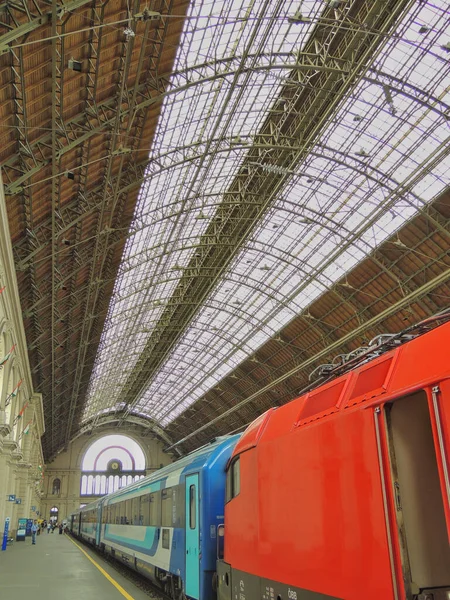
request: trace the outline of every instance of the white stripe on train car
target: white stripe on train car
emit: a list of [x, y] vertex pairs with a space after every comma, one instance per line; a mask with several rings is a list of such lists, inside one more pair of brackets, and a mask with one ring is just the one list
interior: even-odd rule
[[175, 486], [179, 484], [181, 479], [182, 469], [173, 472], [169, 474], [166, 480], [165, 485], [166, 488]]
[[108, 524], [108, 534], [116, 536], [125, 537], [132, 541], [144, 541], [146, 533], [147, 528], [146, 526], [128, 525], [118, 525]]
[[[161, 540], [154, 555], [150, 555], [127, 547], [119, 543], [106, 539], [105, 538], [104, 543], [118, 551], [122, 552], [140, 560], [165, 570], [166, 571], [170, 571], [170, 566], [171, 550], [163, 548], [162, 549]], [[173, 533], [173, 528], [169, 528], [171, 532], [171, 540]]]

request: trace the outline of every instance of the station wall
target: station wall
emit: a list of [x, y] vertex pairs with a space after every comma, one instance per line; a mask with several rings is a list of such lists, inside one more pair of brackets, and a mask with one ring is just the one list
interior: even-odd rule
[[[172, 462], [172, 457], [164, 453], [162, 443], [155, 439], [148, 436], [140, 435], [136, 430], [130, 431], [125, 428], [120, 430], [116, 427], [102, 427], [101, 433], [94, 435], [83, 435], [70, 444], [68, 451], [58, 455], [54, 461], [46, 466], [45, 471], [43, 496], [41, 502], [41, 514], [48, 520], [50, 516], [50, 510], [54, 507], [58, 508], [58, 518], [63, 519], [69, 515], [82, 504], [87, 504], [95, 499], [91, 496], [80, 496], [81, 489], [82, 461], [87, 450], [94, 441], [106, 435], [113, 434], [127, 435], [138, 443], [144, 452], [146, 460], [146, 475]], [[60, 492], [53, 494], [55, 478], [60, 480]]]
[[6, 518], [10, 519], [9, 533], [14, 536], [19, 518], [34, 518], [38, 516], [43, 483], [43, 457], [40, 439], [44, 432], [42, 396], [34, 390], [31, 375], [16, 276], [5, 201], [0, 172], [0, 535], [3, 531]]

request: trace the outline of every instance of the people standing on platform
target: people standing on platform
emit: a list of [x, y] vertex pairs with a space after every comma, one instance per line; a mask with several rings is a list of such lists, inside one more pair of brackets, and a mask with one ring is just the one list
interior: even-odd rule
[[52, 527], [51, 522], [48, 522], [47, 525], [47, 532], [50, 533], [51, 527]]
[[37, 532], [39, 529], [39, 527], [36, 519], [34, 521], [31, 527], [32, 545], [35, 545], [36, 543], [36, 538]]
[[59, 534], [62, 534], [63, 532], [63, 525], [61, 522], [59, 525]]

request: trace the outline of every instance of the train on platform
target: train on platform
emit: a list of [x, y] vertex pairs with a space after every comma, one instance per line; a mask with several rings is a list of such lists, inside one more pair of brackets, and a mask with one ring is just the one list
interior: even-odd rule
[[82, 508], [70, 517], [70, 531], [149, 577], [175, 600], [187, 597], [196, 600], [334, 600], [448, 600], [450, 596], [450, 311], [393, 335], [377, 337], [366, 347], [319, 369], [320, 382], [286, 405], [266, 411], [240, 435], [223, 437], [138, 482]]

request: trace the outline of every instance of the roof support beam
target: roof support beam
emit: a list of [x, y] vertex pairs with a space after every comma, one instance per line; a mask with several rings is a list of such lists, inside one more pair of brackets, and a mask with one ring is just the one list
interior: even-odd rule
[[[52, 9], [34, 18], [33, 19], [14, 28], [10, 32], [0, 35], [0, 55], [11, 50], [10, 45], [11, 43], [36, 30], [43, 25], [50, 22], [54, 13]], [[56, 17], [61, 18], [65, 13], [69, 13], [93, 1], [91, 0], [73, 0], [69, 2], [57, 4], [56, 9]], [[11, 5], [8, 3], [4, 6], [9, 10]], [[36, 44], [40, 42], [40, 40], [36, 40]], [[11, 6], [15, 9], [15, 4]]]
[[[230, 78], [236, 75], [238, 67], [234, 64], [240, 57], [232, 57], [221, 61], [205, 63], [174, 74], [172, 80], [180, 82], [167, 90], [162, 85], [167, 75], [161, 75], [155, 86], [150, 87], [147, 83], [138, 85], [134, 89], [130, 102], [119, 108], [122, 120], [132, 114], [136, 115], [154, 104], [162, 102], [165, 96], [178, 93], [189, 88], [214, 79]], [[88, 101], [86, 112], [76, 116], [65, 124], [67, 142], [60, 144], [57, 153], [58, 159], [93, 138], [103, 133], [110, 133], [114, 122], [114, 99], [109, 99], [102, 103], [92, 103]], [[253, 67], [249, 72], [265, 69], [285, 70], [291, 74], [296, 71], [309, 75], [312, 69], [316, 72], [324, 71], [332, 72], [343, 77], [349, 77], [352, 71], [351, 62], [344, 62], [337, 57], [327, 55], [322, 58], [318, 55], [300, 53], [298, 63], [293, 66], [292, 62], [268, 64], [263, 67]], [[371, 83], [387, 86], [394, 92], [402, 94], [448, 119], [450, 107], [439, 99], [431, 96], [406, 81], [399, 81], [389, 74], [370, 69], [363, 78]], [[35, 159], [35, 165], [9, 184], [5, 184], [5, 194], [9, 195], [21, 192], [24, 188], [23, 184], [32, 176], [49, 164], [50, 156], [47, 160]], [[29, 148], [35, 156], [42, 156], [51, 143], [51, 134], [37, 139]], [[234, 140], [229, 140], [229, 145], [233, 144], [237, 147], [256, 147], [253, 141], [238, 143]], [[4, 168], [13, 167], [16, 159], [13, 157], [4, 163]], [[273, 136], [269, 135], [268, 139], [261, 142], [269, 147]], [[157, 164], [161, 157], [155, 156], [152, 161]], [[336, 63], [334, 68], [328, 67], [332, 62]], [[224, 71], [219, 68], [224, 65], [228, 68]], [[233, 68], [230, 68], [229, 62], [233, 62]], [[90, 115], [90, 119], [86, 119], [86, 115]], [[281, 140], [277, 140], [278, 147]], [[317, 62], [321, 64], [310, 64]], [[120, 154], [121, 150], [116, 151]]]
[[[202, 252], [201, 263], [204, 268], [210, 263], [215, 273], [209, 280], [193, 277], [188, 273], [181, 278], [175, 294], [184, 299], [183, 306], [193, 308], [181, 309], [179, 305], [167, 306], [161, 317], [161, 327], [157, 327], [150, 336], [141, 357], [125, 384], [121, 399], [128, 405], [128, 412], [136, 404], [167, 357], [218, 280], [285, 184], [289, 175], [271, 171], [251, 172], [247, 165], [251, 162], [285, 165], [288, 171], [295, 169], [324, 127], [327, 119], [336, 109], [340, 101], [361, 76], [369, 57], [384, 39], [384, 33], [388, 32], [409, 4], [408, 0], [402, 2], [381, 1], [354, 4], [353, 18], [367, 24], [369, 30], [375, 30], [382, 34], [377, 36], [360, 31], [358, 35], [340, 30], [338, 24], [330, 37], [330, 30], [322, 31], [321, 24], [317, 25], [302, 54], [319, 54], [319, 64], [324, 64], [333, 49], [341, 62], [350, 66], [344, 71], [310, 69], [309, 73], [294, 69], [289, 79], [296, 84], [291, 90], [287, 83], [280, 97], [285, 101], [286, 107], [281, 117], [274, 119], [270, 113], [255, 140], [257, 145], [269, 140], [276, 146], [283, 137], [298, 140], [301, 150], [270, 149], [262, 155], [257, 148], [250, 149], [240, 171], [228, 191], [245, 192], [241, 202], [234, 207], [220, 206], [207, 231], [214, 227], [219, 233], [218, 243], [215, 247]], [[221, 246], [220, 235], [233, 236], [237, 244], [232, 251], [228, 245]], [[255, 196], [245, 197], [246, 190], [259, 193], [255, 202]], [[161, 334], [167, 326], [171, 335]]]
[[223, 419], [284, 381], [290, 377], [338, 351], [343, 345], [363, 334], [368, 330], [377, 325], [400, 310], [408, 306], [450, 279], [450, 269], [446, 269], [437, 276], [387, 308], [375, 316], [367, 320], [358, 327], [324, 348], [295, 367], [237, 404], [206, 424], [165, 449], [167, 451], [171, 450]]

